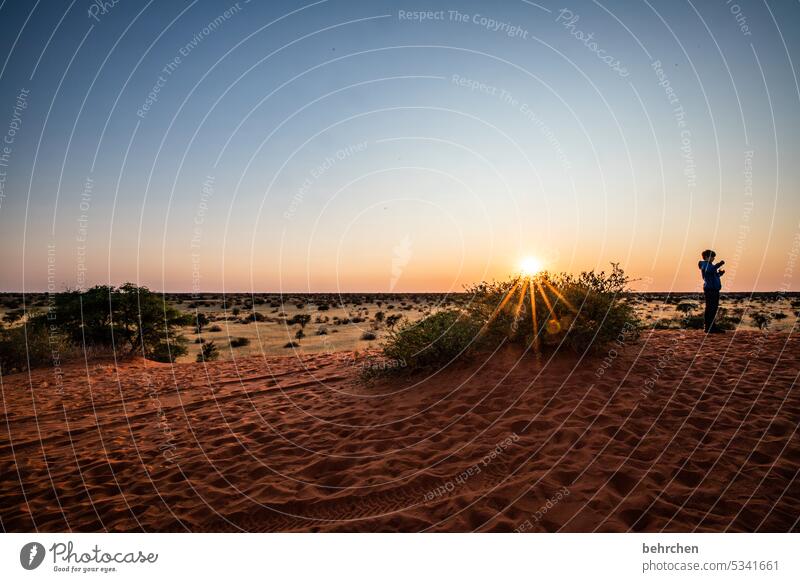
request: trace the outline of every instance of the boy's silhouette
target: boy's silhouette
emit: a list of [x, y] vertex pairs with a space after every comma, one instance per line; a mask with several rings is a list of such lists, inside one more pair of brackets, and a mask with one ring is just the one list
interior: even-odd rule
[[703, 278], [703, 286], [705, 301], [704, 324], [704, 329], [706, 333], [724, 333], [724, 331], [718, 328], [715, 324], [715, 320], [719, 306], [721, 283], [720, 277], [726, 272], [719, 269], [724, 265], [725, 261], [721, 261], [715, 265], [713, 262], [717, 254], [712, 250], [706, 250], [701, 253], [702, 259], [698, 264]]

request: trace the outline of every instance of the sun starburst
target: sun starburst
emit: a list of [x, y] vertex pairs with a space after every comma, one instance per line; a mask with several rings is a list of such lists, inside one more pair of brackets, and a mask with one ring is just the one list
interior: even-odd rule
[[543, 270], [543, 262], [534, 256], [526, 256], [519, 262], [519, 267], [521, 274], [529, 277], [537, 274]]

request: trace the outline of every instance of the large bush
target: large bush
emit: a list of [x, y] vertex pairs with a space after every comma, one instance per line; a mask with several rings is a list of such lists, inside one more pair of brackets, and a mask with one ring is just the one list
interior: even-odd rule
[[564, 348], [583, 354], [600, 350], [621, 335], [630, 340], [638, 334], [639, 324], [632, 307], [623, 300], [629, 280], [616, 264], [610, 273], [590, 271], [579, 275], [542, 273], [532, 277], [518, 277], [502, 282], [483, 282], [467, 288], [468, 301], [461, 308], [442, 311], [414, 323], [407, 323], [389, 334], [384, 350], [385, 357], [406, 362], [402, 369], [409, 370], [442, 366], [460, 356], [480, 350], [490, 350], [505, 342], [526, 346], [538, 353]]
[[163, 297], [144, 287], [138, 287], [130, 282], [117, 288], [110, 286], [96, 286], [85, 291], [68, 291], [55, 295], [52, 311], [48, 315], [49, 323], [58, 327], [75, 345], [93, 347], [108, 347], [132, 353], [143, 353], [146, 357], [159, 361], [169, 362], [186, 353], [185, 339], [180, 333], [180, 326], [196, 324], [192, 316], [181, 312], [167, 304]]

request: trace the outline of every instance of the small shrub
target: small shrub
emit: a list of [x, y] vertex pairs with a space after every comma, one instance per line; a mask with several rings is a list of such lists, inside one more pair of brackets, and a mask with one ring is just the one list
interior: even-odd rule
[[160, 342], [154, 345], [147, 354], [147, 358], [158, 362], [167, 363], [174, 363], [178, 357], [185, 355], [188, 351], [186, 347], [186, 340], [182, 335], [174, 339]]
[[196, 361], [198, 362], [218, 360], [219, 356], [219, 351], [214, 341], [210, 341], [202, 345], [201, 352], [197, 354]]
[[764, 312], [753, 312], [750, 317], [753, 322], [759, 329], [763, 330], [767, 328], [770, 322], [771, 317], [768, 313]]
[[288, 342], [282, 347], [287, 348], [295, 348], [300, 347], [300, 344], [299, 343], [294, 341], [289, 341], [291, 342]]
[[396, 325], [402, 320], [403, 316], [398, 314], [390, 315], [385, 319], [386, 324], [389, 328], [389, 329], [393, 330]]
[[456, 310], [446, 310], [414, 323], [408, 322], [396, 331], [391, 331], [383, 350], [388, 359], [406, 362], [408, 370], [415, 370], [444, 365], [465, 353], [470, 347], [480, 329], [480, 323]]
[[[730, 316], [728, 312], [725, 308], [719, 308], [713, 325], [718, 329], [726, 331], [733, 330], [740, 321], [740, 318]], [[704, 329], [705, 325], [704, 317], [701, 313], [700, 315], [688, 313], [681, 321], [681, 327], [694, 330]]]
[[307, 314], [296, 314], [291, 318], [287, 320], [287, 324], [290, 325], [299, 324], [303, 329], [311, 320], [311, 315]]
[[209, 332], [221, 332], [222, 330], [221, 326], [214, 324], [215, 325], [211, 325], [208, 329]]
[[694, 330], [703, 329], [705, 324], [704, 317], [703, 315], [695, 315], [687, 314], [681, 321], [682, 327], [686, 329], [690, 329]]
[[362, 333], [361, 340], [368, 341], [372, 341], [377, 339], [377, 335], [375, 333], [367, 331], [367, 332]]
[[15, 309], [6, 312], [3, 316], [2, 320], [7, 323], [12, 324], [20, 320], [24, 317], [25, 313], [24, 309]]
[[741, 317], [731, 316], [728, 309], [720, 307], [718, 310], [714, 325], [719, 329], [727, 331], [733, 330], [741, 321]]
[[233, 348], [248, 346], [250, 343], [250, 339], [243, 337], [237, 337], [230, 340], [230, 346]]

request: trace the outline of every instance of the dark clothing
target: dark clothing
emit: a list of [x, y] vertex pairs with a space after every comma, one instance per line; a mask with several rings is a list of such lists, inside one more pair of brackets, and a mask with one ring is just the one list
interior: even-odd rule
[[720, 293], [720, 289], [705, 289], [704, 292], [705, 301], [704, 324], [704, 328], [706, 332], [712, 329], [717, 313], [719, 307]]
[[698, 266], [701, 271], [703, 279], [703, 290], [715, 290], [719, 291], [721, 288], [720, 274], [717, 272], [722, 263], [715, 265], [710, 261], [703, 260], [698, 263]]

